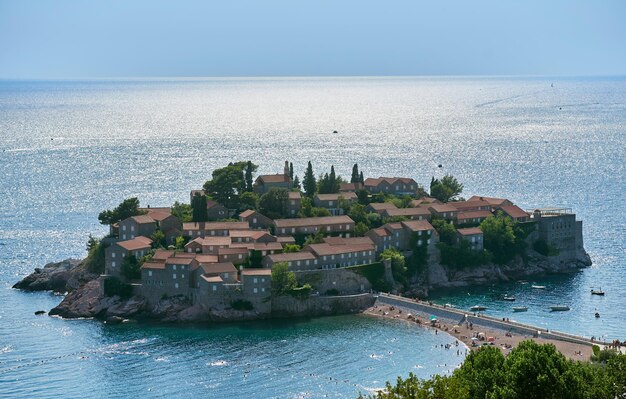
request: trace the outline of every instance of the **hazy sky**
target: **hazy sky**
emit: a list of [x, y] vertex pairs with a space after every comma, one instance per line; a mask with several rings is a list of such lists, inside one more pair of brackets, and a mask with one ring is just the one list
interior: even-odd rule
[[626, 1], [563, 1], [545, 0], [537, 1], [341, 0], [315, 1], [293, 0], [230, 0], [214, 1], [188, 0], [111, 0], [103, 1], [67, 0], [0, 0], [0, 78], [109, 77], [206, 76], [410, 75], [626, 75]]

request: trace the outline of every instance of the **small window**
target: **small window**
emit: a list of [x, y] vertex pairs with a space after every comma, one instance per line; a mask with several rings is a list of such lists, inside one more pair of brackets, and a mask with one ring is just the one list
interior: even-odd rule
[[224, 272], [224, 276], [227, 280], [229, 278], [229, 274], [227, 271], [225, 274]]
[[253, 293], [256, 293], [254, 294], [258, 293], [258, 289], [256, 287], [254, 288], [253, 289]]
[[123, 231], [126, 231], [126, 225], [123, 225], [122, 228]]
[[253, 218], [252, 222], [256, 224], [257, 222], [257, 218]]
[[133, 225], [129, 226], [132, 228], [130, 228], [131, 232], [134, 232], [134, 226]]
[[112, 267], [115, 267], [116, 266], [116, 262], [114, 261], [112, 261], [111, 264]]
[[173, 275], [173, 279], [176, 279], [177, 277], [176, 273], [173, 273], [172, 277]]
[[112, 258], [115, 258], [116, 257], [116, 253], [114, 252], [112, 252]]
[[265, 292], [265, 288], [263, 288], [265, 287], [261, 288], [261, 292]]
[[238, 254], [238, 259], [242, 259], [243, 258], [243, 254]]
[[258, 279], [257, 278], [253, 278], [253, 282], [254, 284], [258, 283]]
[[175, 288], [178, 289], [179, 288], [179, 284], [177, 283], [175, 283]]
[[217, 285], [213, 284], [215, 285], [212, 285], [212, 289], [213, 291], [217, 291]]
[[148, 272], [148, 276], [151, 277], [152, 277], [152, 271], [149, 270]]

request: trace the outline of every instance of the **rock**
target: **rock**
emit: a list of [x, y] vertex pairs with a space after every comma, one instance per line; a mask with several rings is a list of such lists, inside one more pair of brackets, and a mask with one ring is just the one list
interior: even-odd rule
[[37, 315], [42, 315], [46, 314], [46, 311], [42, 310], [37, 310], [39, 311], [35, 311], [34, 314]]
[[95, 279], [98, 275], [86, 272], [82, 266], [82, 261], [75, 259], [67, 259], [60, 262], [49, 263], [42, 268], [36, 268], [35, 271], [13, 286], [13, 288], [31, 291], [52, 291], [60, 293], [72, 291], [76, 289], [85, 282]]
[[66, 296], [57, 307], [50, 310], [49, 315], [57, 315], [66, 318], [93, 317], [98, 315], [105, 310], [119, 299], [119, 297], [108, 298], [101, 296], [99, 280], [92, 280]]

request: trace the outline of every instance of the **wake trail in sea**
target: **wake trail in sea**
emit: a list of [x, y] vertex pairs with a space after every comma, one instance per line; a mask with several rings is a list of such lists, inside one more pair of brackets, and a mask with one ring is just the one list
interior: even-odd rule
[[479, 108], [489, 106], [508, 101], [516, 100], [521, 98], [532, 97], [542, 93], [544, 93], [548, 90], [540, 90], [535, 92], [526, 94], [522, 94], [498, 99], [482, 103], [475, 105], [476, 108]]

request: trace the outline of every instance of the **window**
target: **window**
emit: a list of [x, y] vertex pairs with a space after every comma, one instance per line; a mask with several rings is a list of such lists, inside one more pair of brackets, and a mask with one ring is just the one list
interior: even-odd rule
[[173, 270], [176, 270], [177, 268], [177, 266], [175, 265], [173, 265]]
[[148, 276], [151, 277], [152, 275], [152, 271], [149, 270], [148, 272]]
[[238, 259], [242, 259], [243, 258], [243, 254], [238, 254]]
[[112, 256], [111, 254], [112, 258], [114, 258], [116, 257], [116, 253], [114, 252], [112, 252]]
[[179, 288], [179, 284], [177, 283], [175, 283], [175, 288], [178, 289]]
[[296, 229], [294, 228], [293, 227], [291, 232], [294, 233], [296, 232]]
[[126, 225], [123, 225], [122, 228], [123, 231], [126, 231]]
[[254, 294], [258, 293], [258, 289], [256, 287], [253, 289], [253, 293], [256, 293]]
[[331, 227], [330, 226], [326, 226], [326, 229], [329, 233], [331, 231]]
[[417, 243], [418, 245], [422, 245], [422, 240], [418, 240]]
[[213, 291], [217, 291], [217, 285], [213, 284], [215, 285], [212, 285], [212, 289]]
[[227, 271], [225, 274], [224, 272], [224, 276], [227, 280], [229, 278], [229, 274]]
[[346, 225], [345, 229], [346, 227], [346, 230], [348, 230], [350, 229], [350, 225]]
[[114, 261], [112, 261], [111, 264], [112, 267], [115, 267], [116, 266], [116, 262]]
[[333, 206], [333, 201], [329, 201], [329, 206]]
[[309, 260], [306, 260], [305, 263], [306, 266], [309, 266], [309, 262], [310, 264]]
[[291, 200], [291, 205], [295, 205], [295, 200]]
[[261, 288], [261, 292], [265, 292], [265, 288]]
[[173, 275], [173, 279], [176, 279], [177, 277], [176, 273], [173, 273], [172, 277]]
[[130, 227], [131, 232], [134, 232], [134, 227], [132, 224]]
[[253, 282], [254, 284], [258, 283], [258, 279], [257, 278], [253, 278]]
[[125, 240], [126, 239], [126, 235], [124, 234], [123, 233], [122, 239]]
[[265, 278], [261, 278], [261, 282], [264, 283], [265, 282]]
[[252, 222], [255, 224], [257, 223], [257, 218], [253, 218]]

